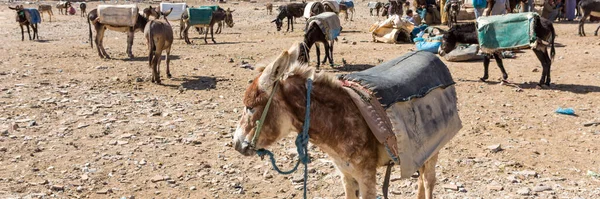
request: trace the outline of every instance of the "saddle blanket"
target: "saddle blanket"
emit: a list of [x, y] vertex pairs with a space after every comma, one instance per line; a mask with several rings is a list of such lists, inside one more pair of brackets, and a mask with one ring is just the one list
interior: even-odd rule
[[344, 4], [347, 8], [353, 8], [354, 6], [354, 5], [353, 1], [342, 1], [344, 2], [340, 2], [340, 4]]
[[36, 24], [41, 23], [41, 19], [40, 14], [38, 10], [33, 8], [24, 8], [25, 12], [24, 12], [26, 16], [31, 23]]
[[377, 139], [386, 146], [388, 153], [394, 162], [400, 165], [402, 178], [408, 178], [425, 163], [430, 157], [436, 153], [451, 139], [455, 136], [462, 127], [462, 123], [458, 114], [456, 92], [451, 74], [445, 64], [434, 54], [423, 51], [409, 52], [402, 56], [361, 72], [338, 76], [339, 78], [357, 106]]
[[319, 26], [322, 31], [325, 35], [327, 40], [331, 41], [335, 39], [340, 35], [342, 27], [341, 27], [339, 18], [338, 17], [335, 13], [331, 12], [325, 12], [318, 15], [311, 17], [307, 20], [305, 31], [308, 31], [308, 28], [314, 23]]
[[310, 2], [308, 3], [307, 4], [305, 8], [304, 7], [303, 17], [307, 19], [311, 17], [311, 9], [316, 3], [320, 3], [318, 2]]
[[99, 5], [97, 9], [100, 22], [104, 24], [115, 26], [126, 26], [131, 27], [135, 26], [137, 20], [138, 14], [138, 8], [134, 3], [129, 5]]
[[373, 9], [375, 9], [378, 3], [379, 2], [368, 2], [367, 7]]
[[209, 25], [212, 18], [213, 9], [212, 8], [204, 7], [201, 7], [197, 8], [188, 8], [189, 24], [193, 26], [200, 25]]
[[172, 21], [176, 20], [180, 20], [183, 13], [184, 12], [186, 11], [186, 3], [166, 3], [162, 2], [161, 4], [160, 2], [160, 11], [162, 12], [166, 12], [170, 10], [171, 8], [173, 9], [169, 15], [167, 16], [167, 20], [171, 20]]
[[339, 3], [335, 0], [323, 0], [322, 2], [324, 6], [330, 6], [328, 7], [332, 8], [333, 12], [338, 13], [339, 13]]
[[481, 17], [477, 18], [477, 34], [481, 51], [485, 53], [491, 53], [499, 51], [528, 48], [535, 44], [537, 39], [534, 31], [534, 27], [536, 20], [539, 20], [539, 14], [532, 12], [526, 13], [519, 13]]

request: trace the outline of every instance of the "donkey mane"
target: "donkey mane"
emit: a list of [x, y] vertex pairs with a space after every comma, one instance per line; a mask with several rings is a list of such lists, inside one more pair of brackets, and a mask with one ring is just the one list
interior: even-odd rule
[[322, 72], [322, 71], [317, 73], [315, 68], [314, 67], [310, 67], [309, 65], [305, 63], [295, 62], [290, 67], [289, 71], [287, 75], [288, 78], [294, 76], [301, 77], [299, 78], [305, 79], [310, 78], [308, 77], [314, 76], [313, 83], [318, 84], [326, 85], [331, 88], [341, 88], [341, 85], [336, 77], [326, 73]]

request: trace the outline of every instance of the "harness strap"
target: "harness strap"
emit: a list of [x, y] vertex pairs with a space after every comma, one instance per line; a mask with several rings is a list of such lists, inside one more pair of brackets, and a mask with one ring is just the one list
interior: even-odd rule
[[391, 171], [392, 167], [394, 164], [395, 163], [391, 162], [387, 164], [386, 172], [385, 175], [382, 187], [383, 195], [384, 199], [388, 199], [388, 193], [389, 183], [391, 175]]
[[256, 142], [261, 132], [261, 130], [265, 120], [273, 98], [277, 90], [279, 81], [276, 81], [274, 85], [266, 105], [262, 115], [259, 121], [255, 122], [257, 123], [257, 126], [255, 130], [255, 133], [251, 141], [250, 146], [254, 148], [256, 147]]

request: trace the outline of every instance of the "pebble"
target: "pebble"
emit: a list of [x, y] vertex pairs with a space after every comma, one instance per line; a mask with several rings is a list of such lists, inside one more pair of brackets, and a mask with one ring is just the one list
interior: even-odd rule
[[56, 191], [64, 191], [64, 186], [62, 185], [52, 185], [51, 188], [51, 190]]
[[139, 165], [146, 165], [147, 161], [144, 159], [142, 159], [139, 163]]
[[96, 192], [98, 194], [107, 194], [113, 191], [110, 190], [112, 189], [101, 189]]
[[524, 176], [527, 177], [537, 177], [537, 175], [538, 175], [536, 171], [526, 170], [524, 171], [519, 172], [519, 174]]
[[134, 135], [130, 134], [125, 134], [121, 135], [121, 138], [124, 139], [128, 139], [132, 137]]
[[531, 189], [526, 187], [524, 188], [520, 188], [522, 189], [517, 190], [517, 194], [521, 195], [526, 196], [530, 195]]
[[89, 179], [89, 176], [87, 174], [83, 174], [82, 176], [81, 174], [81, 180], [84, 180], [85, 181]]
[[156, 183], [156, 182], [165, 181], [167, 178], [161, 175], [158, 175], [154, 177], [151, 179], [151, 182]]
[[29, 122], [28, 127], [32, 127], [37, 125], [36, 121], [34, 120], [33, 120]]
[[3, 146], [0, 147], [0, 152], [7, 152], [7, 148]]
[[533, 188], [533, 191], [538, 192], [550, 191], [553, 189], [549, 186], [542, 185], [538, 186], [537, 186]]
[[450, 190], [457, 191], [459, 190], [459, 187], [457, 185], [451, 184], [445, 184], [441, 186], [443, 187], [442, 188]]
[[194, 186], [192, 186], [188, 189], [192, 190], [196, 190], [197, 188]]
[[489, 185], [487, 188], [492, 191], [501, 191], [505, 188], [501, 185]]
[[490, 150], [490, 152], [494, 153], [504, 150], [502, 149], [500, 144], [494, 144], [496, 145], [491, 145], [486, 148], [489, 150]]

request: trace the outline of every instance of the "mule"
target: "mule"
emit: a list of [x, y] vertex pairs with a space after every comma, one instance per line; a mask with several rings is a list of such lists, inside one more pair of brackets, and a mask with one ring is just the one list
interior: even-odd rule
[[[217, 10], [212, 13], [212, 17], [210, 22], [209, 23], [207, 28], [210, 28], [211, 38], [212, 42], [216, 44], [216, 42], [214, 39], [214, 25], [220, 23], [218, 22], [224, 21], [230, 28], [234, 26], [234, 24], [232, 14], [235, 10], [230, 10], [229, 8], [225, 10], [219, 7]], [[187, 12], [183, 12], [180, 22], [180, 32], [183, 32], [183, 37], [185, 41], [188, 45], [192, 43], [189, 39], [188, 31], [191, 26], [188, 19], [189, 17]], [[207, 45], [207, 39], [208, 29], [205, 33], [204, 40]]]
[[85, 2], [81, 2], [79, 6], [80, 6], [81, 13], [81, 17], [85, 17], [87, 5]]
[[[366, 199], [376, 198], [377, 168], [388, 165], [391, 160], [384, 145], [379, 142], [373, 134], [357, 106], [351, 103], [352, 99], [334, 76], [326, 73], [315, 73], [315, 69], [296, 61], [298, 53], [291, 51], [284, 51], [253, 80], [246, 90], [243, 96], [243, 103], [245, 107], [234, 134], [233, 143], [235, 150], [246, 156], [257, 154], [255, 150], [267, 148], [274, 145], [280, 140], [293, 132], [301, 132], [306, 111], [307, 78], [314, 79], [311, 93], [310, 118], [310, 127], [308, 133], [310, 137], [310, 142], [328, 154], [342, 177], [343, 185], [345, 189], [345, 199], [358, 199], [359, 195]], [[436, 181], [435, 165], [438, 159], [438, 153], [434, 152], [418, 169], [419, 174], [417, 198], [433, 199], [433, 191]], [[255, 143], [253, 140], [258, 121], [263, 115], [267, 114], [262, 124], [262, 130]], [[271, 94], [273, 98], [269, 109], [265, 111], [268, 102]]]
[[49, 16], [49, 22], [52, 22], [52, 18], [53, 14], [52, 10], [52, 6], [47, 4], [43, 4], [38, 6], [38, 10], [41, 16], [42, 20], [44, 20], [44, 13], [47, 13]]
[[302, 17], [306, 3], [290, 3], [286, 5], [279, 6], [279, 13], [277, 17], [272, 21], [270, 22], [276, 24], [277, 31], [281, 31], [283, 24], [282, 20], [286, 18], [287, 18], [287, 28], [286, 32], [290, 32], [290, 23], [291, 25], [291, 29], [293, 33], [294, 27], [293, 28], [294, 21], [293, 23], [294, 18]]
[[[550, 77], [551, 65], [555, 55], [554, 38], [555, 40], [556, 34], [552, 22], [544, 18], [538, 16], [534, 26], [534, 33], [537, 37], [537, 47], [532, 49], [541, 63], [543, 68], [542, 75], [537, 87], [542, 87], [542, 85], [550, 86], [551, 79]], [[468, 23], [464, 24], [457, 24], [450, 28], [448, 32], [443, 35], [441, 48], [439, 54], [443, 56], [451, 51], [455, 48], [457, 43], [470, 44], [479, 44], [477, 34], [477, 25], [474, 23]], [[506, 83], [508, 76], [503, 65], [501, 54], [500, 52], [494, 52], [496, 53], [486, 55], [484, 58], [484, 75], [479, 79], [484, 82], [489, 78], [488, 71], [491, 56], [493, 56], [498, 66], [502, 73], [502, 80]], [[550, 57], [548, 56], [547, 45], [542, 42], [548, 42], [550, 46]]]
[[272, 15], [273, 8], [273, 4], [272, 3], [268, 3], [264, 6], [266, 6], [267, 15]]
[[[22, 5], [18, 5], [15, 7], [9, 7], [9, 9], [17, 11], [16, 12], [16, 19], [20, 27], [22, 35], [22, 41], [24, 41], [24, 31], [23, 27], [24, 25], [27, 29], [29, 40], [35, 40], [37, 36], [38, 41], [39, 40], [38, 29], [38, 24], [34, 21], [33, 20], [29, 13], [25, 13], [27, 12], [23, 6]], [[33, 31], [33, 38], [31, 37], [30, 28], [30, 26]], [[38, 12], [38, 11], [34, 9], [33, 8], [34, 12]]]
[[[580, 19], [578, 28], [579, 34], [579, 36], [586, 36], [585, 34], [584, 25], [585, 21], [591, 16], [600, 17], [600, 0], [581, 0], [578, 5], [578, 7], [583, 13], [583, 17]], [[596, 37], [598, 34], [598, 29], [600, 29], [600, 23], [594, 34]]]
[[[168, 22], [164, 22], [156, 20], [152, 20], [148, 23], [147, 23], [144, 29], [144, 34], [147, 41], [148, 48], [149, 52], [148, 58], [149, 62], [149, 66], [152, 71], [152, 82], [154, 83], [161, 84], [160, 76], [160, 72], [159, 68], [162, 55], [162, 51], [166, 51], [166, 70], [167, 78], [171, 78], [170, 67], [170, 53], [172, 44], [174, 39], [173, 35], [173, 31], [171, 26]], [[165, 16], [165, 21], [169, 21], [166, 18], [172, 11], [172, 7], [169, 11], [160, 13]]]
[[[101, 58], [110, 59], [110, 56], [107, 54], [103, 45], [104, 34], [107, 29], [110, 30], [127, 33], [127, 48], [126, 52], [129, 58], [133, 58], [132, 47], [134, 39], [135, 32], [143, 32], [143, 31], [149, 19], [138, 13], [136, 22], [133, 27], [125, 26], [116, 26], [105, 24], [99, 21], [98, 9], [92, 9], [88, 14], [88, 18], [87, 18], [89, 30], [89, 37], [91, 48], [93, 48], [92, 37], [92, 23], [97, 34], [94, 40], [96, 44], [98, 54]], [[155, 16], [153, 17], [157, 18], [160, 16]]]

